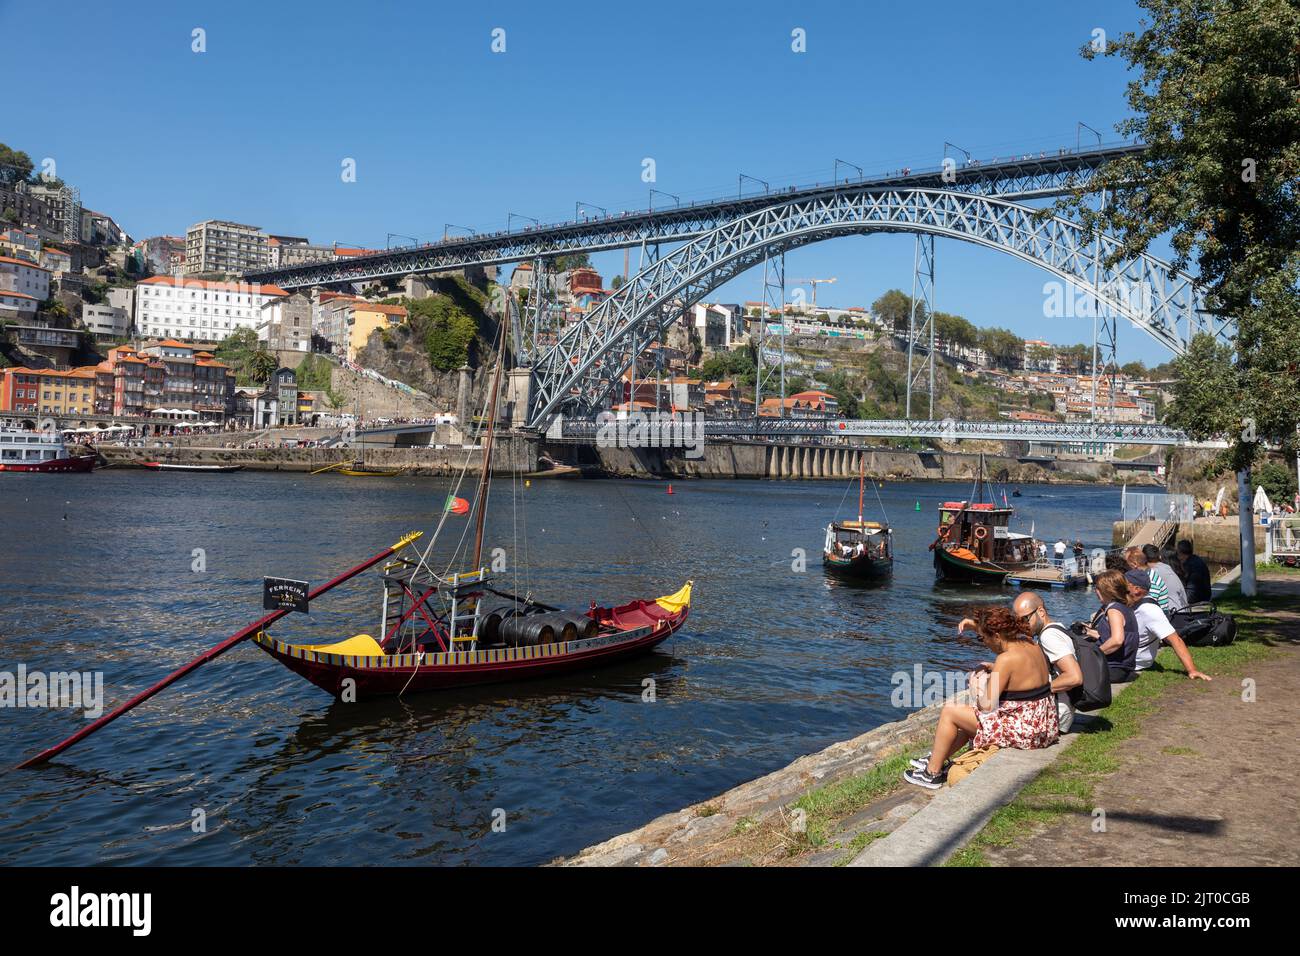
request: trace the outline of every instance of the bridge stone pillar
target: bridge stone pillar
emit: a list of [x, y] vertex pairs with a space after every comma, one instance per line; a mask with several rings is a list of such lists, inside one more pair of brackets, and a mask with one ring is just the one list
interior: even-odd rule
[[469, 400], [472, 370], [467, 363], [458, 368], [459, 378], [457, 397], [457, 406], [458, 426], [464, 434], [468, 432], [469, 412]]
[[829, 454], [829, 449], [823, 447], [818, 449], [818, 454], [817, 477], [824, 479], [828, 477], [827, 461]]

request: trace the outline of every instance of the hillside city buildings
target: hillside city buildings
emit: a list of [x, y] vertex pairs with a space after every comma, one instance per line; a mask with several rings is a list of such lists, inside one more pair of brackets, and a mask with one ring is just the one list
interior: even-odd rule
[[[33, 415], [98, 415], [279, 424], [302, 420], [311, 407], [312, 395], [297, 389], [292, 368], [280, 368], [264, 387], [237, 387], [233, 370], [216, 356], [222, 342], [235, 333], [252, 332], [263, 349], [282, 357], [324, 352], [340, 362], [357, 363], [380, 336], [410, 320], [402, 299], [432, 294], [435, 283], [423, 276], [407, 276], [399, 293], [364, 282], [342, 289], [312, 288], [291, 293], [275, 285], [239, 281], [243, 272], [368, 255], [380, 250], [313, 242], [307, 237], [269, 233], [257, 225], [212, 218], [190, 225], [184, 234], [131, 239], [110, 216], [85, 208], [76, 189], [60, 183], [20, 182], [0, 185], [0, 316], [8, 341], [28, 357], [21, 365], [0, 370], [0, 410]], [[784, 398], [767, 394], [755, 409], [753, 388], [730, 380], [704, 381], [698, 372], [705, 358], [762, 343], [758, 353], [767, 367], [783, 361], [788, 373], [815, 384], [856, 352], [890, 344], [906, 349], [907, 338], [865, 308], [787, 303], [778, 314], [760, 301], [691, 303], [661, 341], [649, 343], [610, 402], [615, 410], [703, 411], [712, 416], [838, 416], [835, 395], [815, 386]], [[1121, 374], [1096, 379], [1046, 340], [1026, 340], [1011, 367], [995, 367], [981, 348], [935, 338], [935, 351], [945, 362], [1006, 396], [1004, 416], [1022, 421], [1080, 421], [1099, 416], [1119, 422], [1152, 422], [1167, 383], [1131, 381]], [[512, 271], [505, 290], [518, 301], [539, 349], [555, 342], [565, 328], [583, 319], [612, 293], [596, 269], [583, 265], [535, 276], [533, 262], [521, 262]], [[474, 280], [496, 280], [495, 269], [477, 273]], [[912, 348], [928, 349], [929, 341], [918, 337]]]

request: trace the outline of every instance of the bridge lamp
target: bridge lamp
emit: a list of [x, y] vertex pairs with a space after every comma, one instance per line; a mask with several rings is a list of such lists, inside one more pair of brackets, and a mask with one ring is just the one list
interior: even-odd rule
[[1082, 130], [1086, 129], [1097, 137], [1099, 147], [1102, 145], [1103, 139], [1101, 134], [1096, 130], [1081, 121], [1076, 123], [1076, 153], [1081, 149], [1081, 134]]
[[535, 225], [540, 226], [540, 221], [533, 217], [520, 214], [516, 214], [512, 212], [508, 212], [507, 225], [507, 232], [511, 231], [513, 218], [519, 218], [528, 220], [534, 223]]
[[674, 200], [676, 205], [681, 206], [681, 200], [679, 196], [651, 187], [649, 190], [649, 209], [653, 212], [653, 198], [656, 193]]
[[[856, 169], [859, 174], [859, 179], [866, 178], [863, 169], [857, 165], [837, 158], [834, 160], [833, 173], [833, 180], [835, 184], [839, 184], [838, 175], [838, 166], [843, 165]], [[846, 182], [848, 181], [846, 176]]]
[[469, 227], [450, 223], [444, 223], [444, 229], [443, 242], [447, 241], [450, 229], [457, 229], [465, 231], [469, 237], [473, 237], [476, 233], [475, 230]]
[[738, 177], [738, 198], [742, 198], [743, 194], [743, 182], [747, 179], [753, 182], [763, 185], [765, 195], [770, 192], [770, 187], [768, 182], [746, 174], [740, 173]]
[[966, 158], [968, 164], [972, 159], [972, 154], [967, 150], [961, 147], [946, 141], [944, 143], [944, 158], [948, 159], [948, 152], [949, 148], [962, 153]]
[[391, 249], [391, 239], [395, 237], [400, 238], [409, 239], [413, 245], [418, 245], [419, 241], [415, 237], [402, 234], [390, 233], [387, 234], [386, 243], [386, 249]]

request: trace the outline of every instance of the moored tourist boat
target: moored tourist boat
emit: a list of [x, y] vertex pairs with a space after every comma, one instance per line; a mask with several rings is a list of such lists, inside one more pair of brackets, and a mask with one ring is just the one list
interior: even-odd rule
[[859, 506], [856, 520], [833, 521], [827, 526], [823, 552], [823, 566], [826, 571], [842, 576], [869, 580], [887, 578], [893, 571], [892, 531], [887, 523], [864, 520], [863, 509], [865, 466], [860, 456], [859, 495]]
[[0, 472], [64, 473], [71, 472], [87, 472], [92, 470], [98, 460], [98, 455], [91, 453], [71, 453], [59, 432], [55, 431], [37, 431], [23, 428], [15, 423], [0, 423]]
[[982, 455], [979, 473], [971, 501], [948, 501], [940, 505], [937, 537], [930, 547], [933, 552], [936, 575], [940, 580], [969, 583], [1002, 583], [1010, 573], [1031, 570], [1036, 564], [1038, 543], [1031, 535], [1010, 531], [1009, 524], [1015, 510], [1008, 505], [998, 507], [993, 501], [978, 501], [985, 487]]

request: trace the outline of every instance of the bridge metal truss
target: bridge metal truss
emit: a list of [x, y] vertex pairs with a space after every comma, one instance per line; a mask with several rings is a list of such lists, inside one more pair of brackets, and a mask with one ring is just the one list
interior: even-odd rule
[[884, 190], [842, 187], [839, 191], [780, 203], [727, 223], [675, 249], [637, 274], [579, 322], [569, 326], [535, 364], [529, 425], [544, 429], [547, 418], [559, 411], [574, 417], [593, 417], [636, 358], [633, 342], [649, 342], [661, 327], [717, 287], [759, 263], [767, 256], [839, 235], [884, 232], [909, 232], [963, 240], [1010, 254], [1042, 268], [1063, 282], [1063, 292], [1075, 287], [1096, 295], [1101, 307], [1123, 317], [1179, 355], [1197, 331], [1229, 335], [1233, 328], [1208, 316], [1189, 276], [1173, 272], [1167, 263], [1146, 254], [1105, 267], [1105, 257], [1118, 246], [1113, 237], [1089, 237], [1079, 224], [998, 198], [934, 190]]
[[[1053, 423], [999, 421], [910, 420], [864, 420], [797, 418], [724, 419], [704, 420], [684, 418], [676, 429], [694, 438], [702, 434], [706, 439], [767, 440], [814, 438], [861, 438], [924, 439], [945, 441], [972, 440], [993, 440], [1064, 444], [1085, 444], [1186, 445], [1190, 441], [1184, 432], [1161, 425], [1101, 423], [1097, 422]], [[602, 429], [616, 423], [587, 420], [554, 419], [547, 434], [547, 438], [585, 441], [596, 441]]]
[[589, 252], [691, 240], [727, 222], [748, 216], [777, 202], [804, 201], [837, 195], [842, 189], [941, 189], [1018, 200], [1059, 196], [1087, 186], [1097, 168], [1116, 158], [1143, 150], [1140, 145], [1118, 145], [981, 164], [969, 163], [946, 172], [942, 166], [895, 175], [815, 185], [774, 192], [712, 200], [465, 237], [455, 237], [423, 246], [405, 247], [371, 255], [244, 273], [244, 282], [269, 282], [291, 290], [458, 269], [470, 266], [493, 266], [574, 252]]

